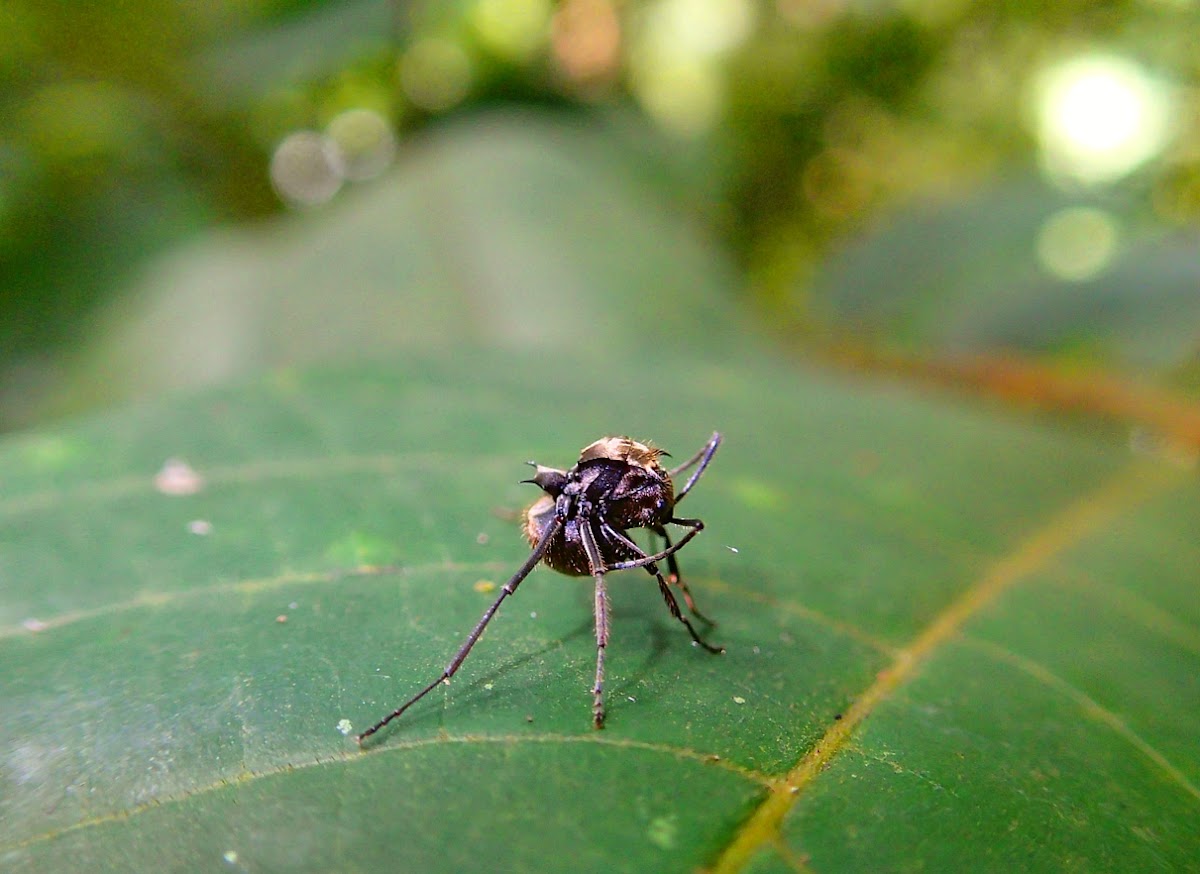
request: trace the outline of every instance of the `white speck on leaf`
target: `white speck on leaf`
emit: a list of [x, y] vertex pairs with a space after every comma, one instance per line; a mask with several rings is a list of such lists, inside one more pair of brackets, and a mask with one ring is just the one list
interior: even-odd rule
[[24, 629], [33, 633], [37, 633], [46, 630], [49, 624], [39, 619], [32, 617], [22, 620], [21, 624]]
[[733, 699], [734, 702], [739, 705], [744, 705], [746, 702], [746, 698], [739, 696], [734, 696]]
[[183, 496], [196, 494], [203, 488], [204, 482], [200, 474], [185, 461], [177, 458], [168, 458], [154, 478], [155, 488], [162, 494], [174, 496]]
[[194, 535], [202, 536], [206, 536], [212, 533], [213, 527], [212, 523], [207, 520], [197, 519], [189, 522], [187, 526], [187, 530]]

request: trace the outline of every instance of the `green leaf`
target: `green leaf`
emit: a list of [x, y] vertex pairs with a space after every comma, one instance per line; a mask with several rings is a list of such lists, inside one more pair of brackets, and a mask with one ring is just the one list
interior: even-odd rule
[[269, 225], [215, 231], [158, 259], [99, 322], [91, 348], [81, 356], [72, 394], [94, 405], [96, 396], [128, 398], [248, 376], [268, 366], [284, 367], [376, 358], [399, 348], [437, 354], [446, 348], [485, 347], [569, 354], [581, 348], [602, 349], [615, 360], [638, 359], [644, 350], [692, 347], [697, 340], [735, 352], [749, 346], [748, 317], [732, 304], [739, 279], [729, 260], [644, 178], [651, 162], [616, 125], [603, 129], [546, 112], [508, 111], [461, 119], [406, 143], [393, 172], [321, 209]]
[[[1200, 315], [1200, 297], [1194, 292], [1200, 277], [1194, 234], [1165, 234], [1157, 223], [1147, 221], [1141, 190], [1120, 190], [1104, 196], [1064, 193], [1043, 181], [1018, 177], [966, 200], [909, 209], [846, 247], [823, 266], [812, 295], [831, 323], [843, 329], [882, 337], [925, 355], [993, 354], [1003, 350], [1087, 360], [1112, 370], [1161, 375], [1195, 359], [1197, 352], [1196, 323]], [[1065, 240], [1055, 242], [1054, 223], [1081, 211], [1089, 217]], [[1081, 259], [1082, 274], [1056, 277], [1046, 261], [1053, 262], [1057, 258]], [[1108, 228], [1112, 238], [1106, 241], [1102, 229]]]
[[[1192, 472], [1131, 453], [1117, 436], [905, 389], [752, 359], [721, 367], [677, 356], [626, 370], [606, 362], [465, 351], [451, 360], [406, 359], [384, 369], [278, 375], [258, 384], [179, 398], [0, 443], [0, 863], [6, 871], [107, 870], [521, 871], [862, 870], [1180, 870], [1199, 857], [1200, 608], [1195, 590], [1197, 503]], [[724, 657], [694, 648], [643, 572], [613, 575], [607, 730], [591, 730], [589, 689], [594, 668], [590, 583], [538, 569], [508, 601], [461, 671], [361, 752], [337, 727], [345, 719], [361, 730], [436, 676], [526, 552], [510, 513], [532, 498], [524, 460], [569, 466], [581, 446], [606, 433], [633, 433], [686, 458], [716, 428], [726, 441], [684, 506], [708, 527], [680, 556]], [[183, 459], [199, 478], [195, 494], [165, 494], [154, 478], [169, 458]]]

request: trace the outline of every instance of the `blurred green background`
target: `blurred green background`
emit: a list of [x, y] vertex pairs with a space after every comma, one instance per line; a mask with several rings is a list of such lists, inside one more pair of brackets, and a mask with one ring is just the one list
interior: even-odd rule
[[217, 0], [201, 4], [146, 0], [100, 4], [3, 0], [0, 20], [0, 428], [9, 429], [127, 397], [229, 379], [265, 367], [469, 345], [555, 350], [705, 343], [721, 352], [764, 342], [825, 354], [847, 349], [941, 363], [1005, 354], [1052, 372], [1105, 374], [1187, 393], [1195, 388], [1200, 324], [1200, 271], [1195, 224], [1200, 211], [1200, 7], [1189, 0], [1048, 3], [848, 2], [832, 0], [458, 0], [436, 4], [379, 0]]

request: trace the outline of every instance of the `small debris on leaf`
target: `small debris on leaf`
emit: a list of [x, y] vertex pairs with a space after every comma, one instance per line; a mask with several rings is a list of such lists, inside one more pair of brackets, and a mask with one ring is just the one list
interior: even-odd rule
[[202, 536], [206, 536], [212, 533], [213, 528], [212, 523], [207, 520], [197, 519], [189, 522], [187, 526], [187, 530], [194, 535]]
[[337, 724], [336, 727], [339, 732], [344, 735], [348, 735], [353, 731], [353, 727], [351, 721], [343, 717]]
[[493, 581], [487, 580], [479, 580], [474, 585], [474, 590], [479, 593], [490, 593], [496, 589], [496, 585]]
[[168, 458], [154, 478], [155, 488], [162, 494], [174, 496], [183, 496], [196, 494], [203, 488], [204, 482], [200, 474], [185, 461], [177, 458]]

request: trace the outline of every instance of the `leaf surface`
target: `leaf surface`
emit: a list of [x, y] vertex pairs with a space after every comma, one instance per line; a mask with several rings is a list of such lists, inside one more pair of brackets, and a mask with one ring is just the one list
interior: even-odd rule
[[[1117, 437], [932, 394], [749, 358], [733, 366], [674, 358], [627, 371], [599, 361], [554, 369], [532, 355], [464, 352], [452, 360], [409, 358], [380, 369], [296, 374], [126, 410], [83, 424], [6, 440], [0, 448], [0, 863], [13, 872], [64, 869], [434, 871], [947, 870], [1183, 870], [1199, 856], [1200, 609], [1195, 593], [1197, 504], [1192, 474], [1154, 459], [1134, 457]], [[644, 572], [613, 575], [607, 730], [590, 729], [590, 686], [595, 663], [590, 584], [538, 569], [506, 603], [458, 676], [403, 717], [363, 753], [337, 727], [345, 719], [359, 731], [436, 676], [526, 552], [511, 514], [534, 496], [523, 461], [568, 467], [581, 447], [604, 433], [633, 433], [686, 458], [717, 428], [726, 441], [684, 506], [708, 527], [679, 557], [701, 608], [720, 623], [709, 635], [729, 650], [718, 658], [693, 647]], [[184, 459], [203, 481], [196, 494], [163, 494], [154, 477], [168, 458]]]

